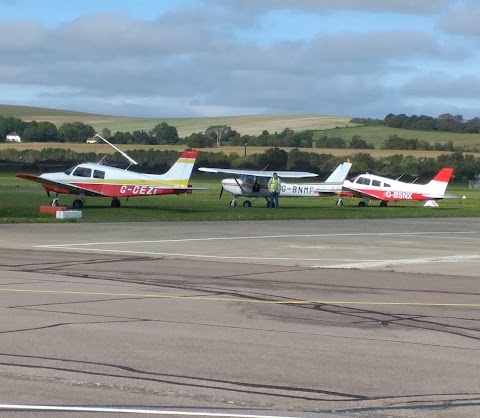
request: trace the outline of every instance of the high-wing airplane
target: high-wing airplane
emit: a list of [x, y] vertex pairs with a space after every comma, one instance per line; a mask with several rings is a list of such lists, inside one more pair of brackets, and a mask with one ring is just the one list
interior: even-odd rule
[[[281, 178], [297, 178], [316, 177], [316, 174], [307, 172], [279, 171], [259, 171], [253, 170], [231, 169], [200, 167], [199, 171], [215, 173], [219, 173], [234, 174], [240, 176], [239, 178], [228, 178], [222, 180], [221, 198], [224, 189], [232, 194], [233, 198], [230, 202], [230, 206], [236, 206], [238, 197], [257, 198], [266, 198], [268, 207], [270, 194], [268, 187], [268, 181], [272, 176], [274, 172]], [[342, 185], [352, 165], [350, 162], [344, 162], [338, 166], [332, 174], [322, 183], [301, 183], [295, 184], [282, 182], [280, 197], [310, 197], [327, 196], [340, 193], [342, 189]], [[248, 199], [243, 202], [243, 207], [250, 207], [253, 203]]]
[[172, 194], [178, 194], [189, 193], [200, 188], [193, 188], [188, 184], [198, 152], [188, 150], [184, 151], [174, 165], [164, 175], [146, 174], [127, 170], [133, 165], [138, 163], [115, 146], [97, 134], [97, 136], [122, 154], [131, 164], [125, 169], [117, 168], [102, 164], [105, 157], [98, 163], [82, 163], [63, 172], [45, 173], [38, 176], [27, 174], [17, 174], [17, 177], [40, 183], [50, 197], [50, 192], [56, 193], [55, 199], [53, 199], [52, 206], [58, 206], [58, 194], [71, 194], [80, 196], [73, 201], [73, 208], [78, 209], [83, 208], [85, 196], [112, 197], [111, 207], [120, 207], [120, 198]]
[[[359, 175], [351, 179], [344, 182], [341, 196], [357, 197], [362, 199], [357, 205], [363, 207], [367, 205], [371, 199], [380, 200], [380, 206], [387, 206], [390, 201], [398, 202], [403, 200], [422, 201], [426, 201], [428, 206], [438, 206], [436, 200], [447, 198], [455, 198], [456, 196], [444, 194], [453, 172], [453, 168], [442, 168], [428, 184], [422, 184], [408, 183], [367, 173]], [[343, 204], [341, 198], [336, 204], [339, 205]]]

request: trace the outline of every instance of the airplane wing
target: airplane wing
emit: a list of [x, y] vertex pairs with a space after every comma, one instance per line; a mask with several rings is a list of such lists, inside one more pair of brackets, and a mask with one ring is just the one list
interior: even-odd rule
[[214, 173], [221, 173], [239, 175], [247, 175], [259, 177], [265, 177], [269, 178], [273, 176], [273, 173], [277, 173], [278, 176], [282, 178], [297, 178], [316, 177], [318, 174], [307, 172], [285, 171], [263, 171], [257, 170], [235, 169], [211, 168], [207, 167], [201, 167], [197, 169], [200, 171]]
[[[45, 185], [57, 188], [73, 194], [85, 193], [86, 195], [102, 197], [106, 197], [106, 195], [98, 192], [89, 188], [86, 188], [74, 185], [70, 183], [54, 181], [37, 176], [29, 174], [22, 173], [15, 176], [23, 179], [33, 181]], [[155, 185], [155, 189], [176, 190], [208, 190], [208, 188], [200, 187], [195, 187], [188, 185], [187, 187], [183, 186], [165, 185]]]
[[67, 183], [53, 181], [51, 180], [45, 179], [41, 177], [29, 174], [21, 173], [15, 176], [23, 179], [33, 181], [45, 185], [53, 187], [67, 191], [74, 194], [77, 193], [84, 193], [88, 194], [92, 196], [98, 196], [103, 197], [104, 195], [100, 193], [87, 189]]
[[355, 197], [364, 198], [364, 197], [368, 198], [381, 200], [381, 197], [373, 193], [369, 193], [362, 190], [355, 189], [353, 188], [347, 187], [343, 184], [342, 190], [350, 193]]

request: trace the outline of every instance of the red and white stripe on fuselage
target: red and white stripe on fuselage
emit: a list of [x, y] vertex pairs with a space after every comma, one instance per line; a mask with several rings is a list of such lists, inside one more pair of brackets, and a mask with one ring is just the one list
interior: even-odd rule
[[[92, 194], [96, 196], [100, 195], [106, 197], [134, 197], [173, 194], [181, 194], [187, 192], [189, 188], [181, 189], [176, 189], [150, 184], [119, 184], [97, 183], [73, 182], [69, 182], [70, 185], [84, 190], [86, 195]], [[72, 191], [58, 187], [44, 184], [43, 186], [47, 191], [65, 194], [78, 194], [78, 191]]]
[[444, 195], [453, 172], [453, 168], [442, 168], [437, 174], [428, 184], [422, 184], [408, 183], [366, 173], [359, 175], [352, 180], [346, 180], [344, 183], [344, 189], [341, 193], [342, 196], [357, 197], [368, 197], [385, 201], [415, 200], [417, 201], [441, 199]]

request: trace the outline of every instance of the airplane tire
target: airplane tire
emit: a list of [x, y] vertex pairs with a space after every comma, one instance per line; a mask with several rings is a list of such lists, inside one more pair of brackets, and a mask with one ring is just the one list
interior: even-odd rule
[[77, 199], [73, 201], [72, 207], [75, 209], [79, 209], [83, 208], [83, 204], [82, 200], [78, 199]]
[[362, 201], [361, 200], [358, 204], [358, 207], [365, 207], [366, 206], [366, 202]]
[[247, 200], [245, 202], [244, 200], [243, 207], [247, 208], [252, 206], [252, 205], [251, 201]]
[[237, 206], [236, 200], [232, 200], [230, 203], [230, 206], [234, 207]]
[[342, 199], [338, 199], [336, 203], [337, 206], [343, 206], [343, 201]]
[[115, 199], [113, 201], [112, 199], [111, 206], [112, 207], [120, 207], [121, 204], [120, 201], [121, 200]]
[[380, 204], [381, 207], [387, 207], [388, 203], [387, 205], [387, 201], [381, 201]]

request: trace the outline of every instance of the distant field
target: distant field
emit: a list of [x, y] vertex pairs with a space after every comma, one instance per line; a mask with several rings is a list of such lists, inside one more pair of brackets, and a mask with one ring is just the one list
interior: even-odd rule
[[[410, 155], [416, 157], [428, 157], [435, 158], [440, 155], [450, 154], [450, 152], [435, 151], [387, 150], [376, 149], [372, 150], [338, 149], [321, 148], [300, 148], [301, 151], [326, 154], [331, 154], [335, 156], [342, 156], [349, 157], [359, 153], [366, 152], [375, 158], [384, 157], [397, 154]], [[13, 148], [19, 150], [25, 150], [29, 149], [36, 150], [41, 150], [45, 148], [54, 148], [69, 149], [73, 151], [82, 153], [93, 152], [100, 154], [112, 154], [115, 152], [112, 148], [105, 144], [79, 144], [51, 143], [20, 143], [16, 144], [8, 143], [0, 143], [0, 150], [9, 148]], [[170, 150], [183, 151], [186, 147], [183, 145], [127, 145], [121, 144], [117, 146], [123, 151], [136, 150], [147, 150], [151, 149], [158, 150]], [[244, 146], [223, 146], [220, 148], [203, 148], [199, 151], [210, 152], [222, 152], [226, 154], [235, 153], [242, 155], [244, 154]], [[247, 147], [247, 154], [263, 153], [272, 147]], [[281, 147], [288, 152], [293, 148]], [[480, 153], [471, 153], [479, 157]]]
[[16, 117], [26, 121], [34, 120], [51, 122], [58, 126], [64, 123], [79, 121], [94, 127], [99, 133], [104, 127], [113, 131], [132, 132], [136, 130], [150, 130], [157, 125], [164, 122], [176, 127], [180, 137], [184, 137], [197, 132], [203, 132], [211, 125], [227, 125], [236, 130], [241, 134], [260, 135], [264, 129], [270, 132], [281, 131], [287, 127], [297, 131], [311, 129], [332, 129], [336, 127], [355, 126], [349, 123], [350, 117], [343, 117], [312, 115], [272, 115], [199, 118], [136, 118], [100, 115], [51, 109], [20, 106], [0, 105], [0, 115]]
[[[184, 137], [196, 132], [203, 132], [210, 126], [224, 124], [233, 128], [241, 134], [258, 135], [265, 129], [271, 133], [280, 132], [287, 127], [296, 131], [315, 130], [314, 139], [324, 136], [339, 137], [348, 141], [355, 135], [359, 135], [378, 149], [390, 135], [396, 135], [408, 139], [416, 138], [433, 144], [437, 142], [442, 143], [450, 141], [459, 146], [480, 147], [480, 134], [464, 134], [443, 132], [410, 130], [391, 128], [380, 126], [360, 126], [349, 123], [350, 117], [343, 117], [312, 115], [269, 115], [198, 118], [134, 118], [103, 115], [33, 107], [5, 105], [0, 105], [0, 116], [13, 116], [26, 121], [37, 120], [49, 121], [59, 126], [67, 122], [79, 121], [92, 126], [99, 132], [104, 128], [108, 128], [112, 131], [132, 132], [136, 130], [144, 130], [148, 131], [160, 123], [165, 122], [177, 128], [180, 137]], [[334, 155], [351, 155], [351, 150], [328, 150]], [[410, 155], [423, 156], [423, 152], [402, 151], [402, 153]], [[371, 155], [376, 156], [386, 155], [381, 151], [373, 151]], [[326, 152], [320, 148], [317, 152]], [[143, 146], [135, 146], [138, 150]], [[234, 152], [240, 152], [236, 148]], [[29, 148], [35, 147], [31, 144]]]
[[458, 146], [475, 146], [480, 147], [480, 134], [469, 134], [429, 131], [411, 130], [392, 128], [381, 126], [351, 126], [353, 127], [334, 129], [327, 129], [320, 132], [315, 132], [314, 139], [324, 136], [333, 137], [339, 137], [348, 141], [355, 135], [359, 135], [369, 143], [373, 144], [379, 148], [389, 136], [395, 135], [407, 139], [415, 139], [424, 140], [432, 144], [437, 142], [442, 143], [451, 141]]

